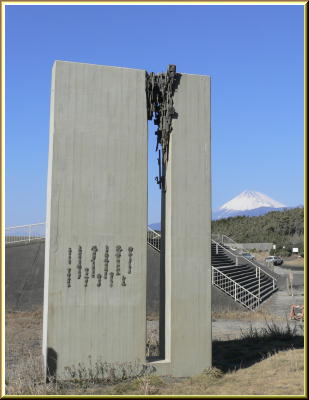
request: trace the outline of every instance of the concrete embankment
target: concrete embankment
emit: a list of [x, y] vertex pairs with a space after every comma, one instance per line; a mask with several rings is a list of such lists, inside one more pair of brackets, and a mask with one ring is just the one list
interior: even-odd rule
[[23, 242], [6, 245], [5, 252], [5, 266], [6, 310], [29, 310], [42, 305], [43, 301], [44, 275], [44, 265], [45, 243], [45, 239], [41, 239], [27, 243]]
[[[6, 245], [5, 258], [6, 261], [5, 266], [6, 309], [9, 310], [30, 310], [42, 306], [43, 302], [44, 284], [44, 269], [45, 247], [45, 239], [35, 241], [15, 243]], [[160, 253], [148, 245], [147, 264], [147, 313], [156, 313], [159, 308], [160, 285], [159, 284], [160, 273], [159, 269], [160, 265]]]

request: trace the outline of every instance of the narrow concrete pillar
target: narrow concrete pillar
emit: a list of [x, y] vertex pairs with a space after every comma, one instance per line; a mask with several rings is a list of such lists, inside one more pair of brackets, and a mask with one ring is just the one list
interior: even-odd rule
[[210, 77], [194, 75], [182, 74], [178, 87], [174, 96], [174, 106], [178, 117], [173, 120], [173, 130], [171, 135], [166, 175], [167, 188], [165, 202], [165, 359], [154, 364], [159, 374], [171, 374], [175, 376], [190, 376], [201, 372], [206, 368], [211, 366], [212, 356], [211, 313], [211, 177], [210, 107]]
[[46, 364], [55, 375], [62, 376], [66, 367], [92, 361], [122, 362], [145, 359], [146, 307], [147, 147], [147, 124], [145, 86], [145, 71], [139, 70], [58, 61], [54, 63], [52, 85], [49, 152], [45, 267], [43, 353]]

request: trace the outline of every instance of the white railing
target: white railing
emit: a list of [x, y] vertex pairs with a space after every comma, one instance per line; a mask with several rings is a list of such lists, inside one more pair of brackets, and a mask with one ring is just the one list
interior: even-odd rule
[[39, 223], [19, 226], [9, 227], [5, 228], [5, 243], [30, 242], [34, 240], [41, 239], [45, 238], [45, 222]]
[[237, 301], [243, 305], [251, 310], [255, 310], [259, 306], [260, 302], [259, 297], [255, 295], [251, 292], [242, 286], [215, 267], [212, 266], [212, 284], [222, 290], [226, 293], [233, 297], [235, 301]]
[[242, 246], [240, 246], [240, 244], [228, 236], [223, 234], [219, 236], [221, 236], [221, 243], [225, 246], [230, 247], [232, 250], [241, 251], [243, 250]]
[[147, 243], [157, 250], [160, 251], [161, 245], [161, 234], [153, 230], [149, 227], [148, 226], [147, 235]]
[[222, 235], [219, 234], [220, 237], [221, 235], [221, 240], [223, 245], [225, 240], [228, 242], [235, 243], [233, 244], [238, 244], [235, 240], [226, 235], [222, 234]]
[[[243, 260], [246, 264], [249, 263], [255, 268], [256, 273], [256, 277], [259, 277], [259, 280], [260, 281], [261, 274], [261, 273], [268, 276], [272, 281], [273, 285], [273, 290], [275, 290], [276, 286], [276, 279], [268, 273], [258, 265], [252, 261], [244, 257], [240, 254], [239, 255], [232, 252], [222, 245], [214, 240], [211, 241], [215, 244], [216, 244], [216, 248], [220, 247], [226, 252], [230, 253], [236, 260], [236, 266], [238, 266], [239, 262], [239, 258], [243, 259]], [[260, 286], [260, 282], [259, 283], [259, 287]]]
[[[17, 226], [9, 227], [5, 228], [5, 243], [29, 242], [33, 240], [41, 239], [45, 238], [45, 222], [41, 223], [32, 224]], [[147, 241], [151, 246], [160, 251], [160, 245], [161, 235], [157, 232], [148, 227], [147, 232]]]

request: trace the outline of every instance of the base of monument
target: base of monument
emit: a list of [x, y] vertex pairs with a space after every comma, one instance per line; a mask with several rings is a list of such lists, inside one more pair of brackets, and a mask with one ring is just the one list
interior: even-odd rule
[[185, 365], [180, 366], [175, 363], [174, 364], [169, 360], [158, 360], [154, 361], [147, 361], [147, 365], [154, 368], [153, 371], [154, 374], [160, 376], [171, 376], [179, 378], [184, 378], [199, 374], [203, 372], [203, 369], [207, 368], [207, 365], [200, 369], [196, 366], [195, 368], [191, 366]]
[[154, 373], [157, 375], [172, 375], [172, 364], [170, 360], [158, 360], [154, 361], [151, 361], [147, 362], [147, 365], [154, 367]]

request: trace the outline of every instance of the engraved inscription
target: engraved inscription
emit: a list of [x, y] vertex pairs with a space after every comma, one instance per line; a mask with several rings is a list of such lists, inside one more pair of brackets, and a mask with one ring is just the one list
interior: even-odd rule
[[84, 277], [85, 281], [84, 286], [87, 287], [89, 278], [89, 268], [85, 268], [85, 275]]
[[126, 286], [126, 277], [124, 276], [122, 276], [122, 281], [121, 285], [124, 286]]
[[79, 279], [81, 278], [82, 260], [82, 248], [79, 244], [78, 249], [78, 262], [77, 266], [78, 274], [77, 278]]
[[70, 288], [71, 286], [71, 268], [67, 268], [67, 287]]
[[113, 281], [114, 273], [112, 272], [109, 273], [110, 277], [110, 287], [113, 287]]
[[71, 265], [72, 257], [72, 249], [70, 246], [68, 249], [68, 264]]
[[130, 246], [128, 249], [128, 255], [129, 259], [128, 264], [128, 274], [131, 274], [132, 270], [132, 263], [133, 251], [133, 247]]
[[95, 244], [94, 247], [93, 245], [91, 249], [92, 251], [92, 257], [91, 261], [92, 265], [92, 278], [95, 278], [95, 267], [96, 253], [98, 250], [97, 246]]
[[121, 252], [123, 251], [120, 245], [117, 245], [116, 248], [116, 255], [115, 253], [116, 259], [116, 275], [119, 276], [120, 274], [120, 264]]
[[97, 274], [97, 280], [98, 278], [97, 286], [100, 287], [101, 286], [101, 282], [102, 276], [101, 274]]
[[104, 279], [107, 279], [108, 268], [109, 258], [109, 247], [107, 244], [105, 247], [104, 267]]

